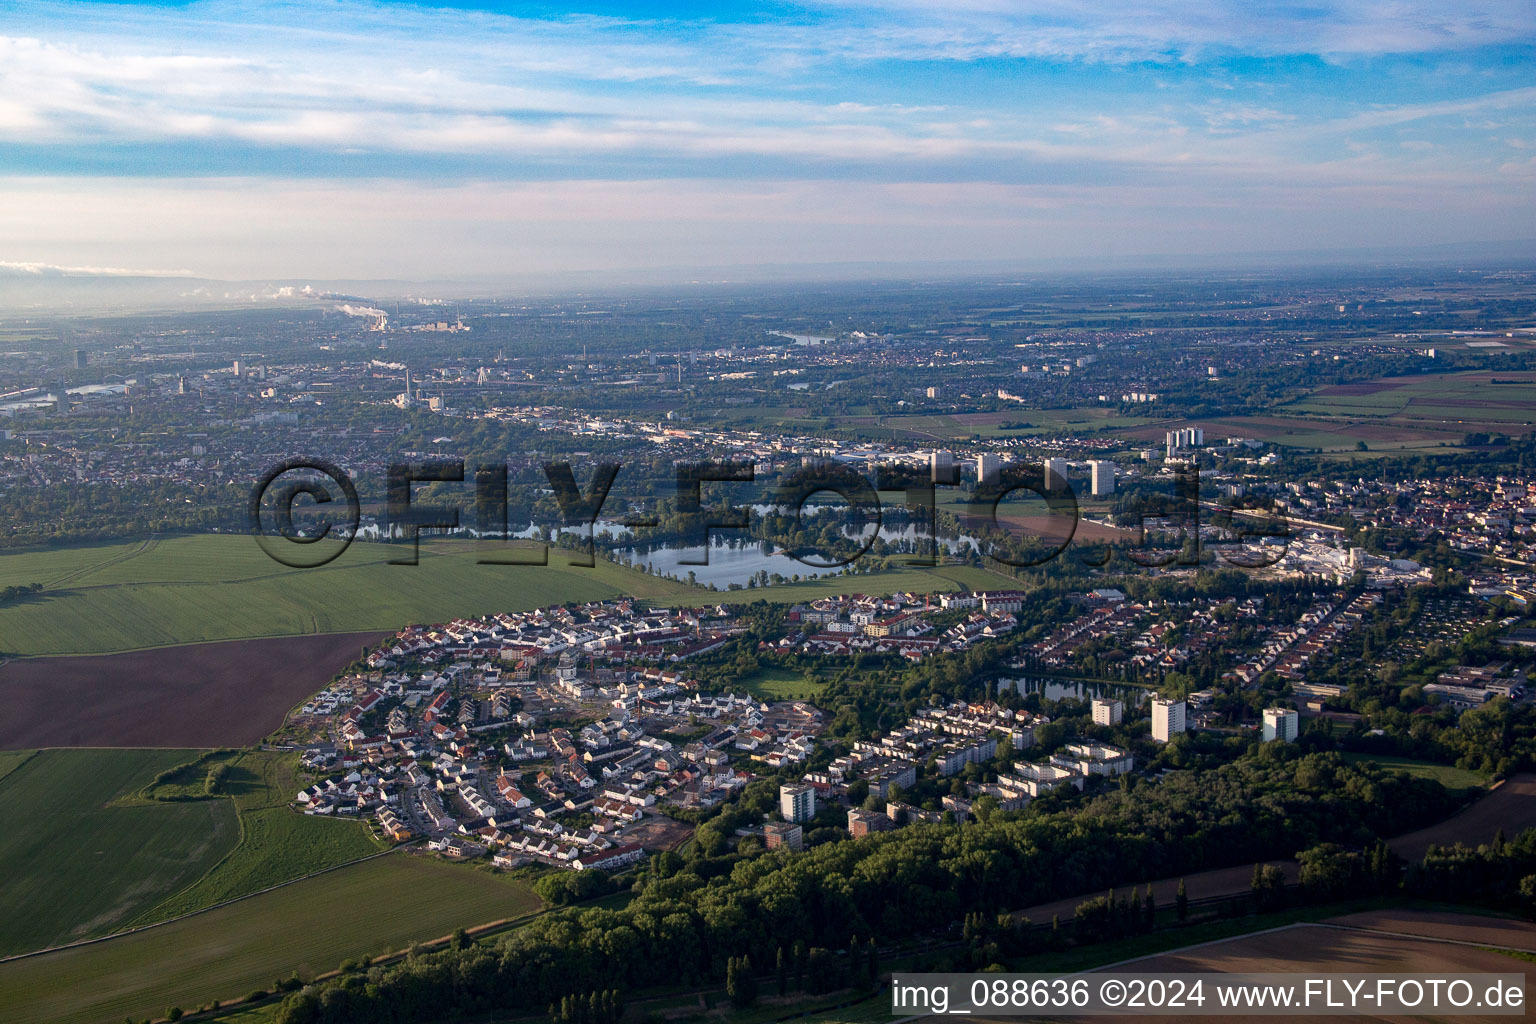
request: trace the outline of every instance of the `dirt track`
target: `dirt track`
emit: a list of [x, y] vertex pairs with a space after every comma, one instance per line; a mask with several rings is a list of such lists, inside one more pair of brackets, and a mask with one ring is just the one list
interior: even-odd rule
[[0, 750], [50, 747], [176, 747], [199, 748], [252, 745], [278, 727], [287, 711], [323, 686], [341, 668], [357, 658], [362, 645], [377, 641], [383, 633], [352, 633], [197, 644], [109, 655], [18, 659], [0, 666]]

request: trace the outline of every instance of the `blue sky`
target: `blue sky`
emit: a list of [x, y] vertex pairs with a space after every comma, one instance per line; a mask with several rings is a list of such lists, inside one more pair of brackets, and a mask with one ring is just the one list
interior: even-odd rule
[[523, 275], [543, 271], [866, 261], [1016, 261], [1407, 245], [1536, 237], [1536, 3], [1499, 1], [1357, 0], [1270, 4], [1160, 0], [1107, 13], [1088, 0], [753, 4], [417, 5], [351, 2], [257, 3], [20, 3], [0, 10], [0, 263], [173, 268], [226, 277]]

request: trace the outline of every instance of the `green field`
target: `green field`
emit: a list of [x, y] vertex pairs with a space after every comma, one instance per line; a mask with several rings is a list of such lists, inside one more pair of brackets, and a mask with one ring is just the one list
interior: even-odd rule
[[240, 835], [233, 804], [227, 800], [151, 804], [135, 800], [137, 792], [161, 771], [196, 756], [196, 752], [156, 750], [43, 750], [0, 781], [0, 878], [0, 955], [31, 950], [114, 932], [197, 879], [237, 844]]
[[8, 554], [0, 563], [0, 586], [40, 581], [46, 588], [39, 597], [0, 609], [0, 651], [33, 655], [100, 653], [185, 643], [252, 637], [396, 629], [410, 623], [626, 595], [665, 600], [700, 592], [683, 584], [646, 575], [599, 559], [593, 568], [568, 567], [563, 551], [551, 550], [549, 567], [476, 564], [488, 551], [471, 544], [445, 541], [423, 545], [419, 566], [386, 564], [406, 553], [403, 547], [358, 543], [329, 566], [303, 570], [288, 569], [268, 559], [248, 536], [203, 535], [127, 544]]
[[216, 1020], [221, 1024], [270, 1024], [276, 1019], [281, 1007], [281, 1001], [270, 1000], [261, 1004], [244, 1006], [221, 1013], [208, 1019]]
[[[302, 816], [286, 806], [299, 787], [295, 755], [262, 751], [230, 752], [215, 756], [231, 766], [225, 796], [204, 799], [201, 784], [210, 763], [193, 751], [97, 749], [7, 753], [0, 761], [0, 769], [12, 768], [0, 781], [0, 817], [25, 826], [6, 829], [0, 840], [0, 866], [8, 882], [0, 894], [0, 955], [29, 951], [160, 921], [382, 851], [364, 822]], [[188, 762], [193, 765], [160, 785], [150, 786], [159, 773]], [[181, 800], [147, 800], [145, 792]]]
[[159, 1018], [169, 1006], [196, 1007], [214, 1000], [238, 999], [298, 970], [302, 978], [335, 969], [341, 961], [403, 949], [413, 942], [443, 937], [459, 927], [521, 916], [538, 909], [539, 900], [522, 884], [483, 870], [397, 853], [309, 879], [221, 908], [105, 942], [0, 964], [0, 1001], [5, 1021], [59, 1024], [97, 1024], [130, 1016]]
[[1406, 426], [1447, 430], [1459, 435], [1476, 430], [1486, 431], [1515, 430], [1536, 423], [1536, 380], [1527, 372], [1512, 371], [1505, 373], [1473, 372], [1384, 379], [1359, 388], [1326, 388], [1284, 407], [1282, 411], [1298, 411], [1322, 416], [1385, 421]]
[[233, 757], [226, 789], [238, 814], [241, 842], [196, 882], [148, 911], [137, 923], [164, 920], [380, 852], [384, 847], [374, 840], [365, 822], [301, 815], [288, 804], [302, 784], [298, 778], [296, 754], [248, 750]]
[[732, 599], [747, 601], [760, 599], [784, 603], [801, 603], [832, 595], [851, 593], [884, 594], [900, 591], [928, 593], [962, 590], [988, 590], [1017, 588], [1020, 581], [988, 569], [962, 565], [942, 565], [933, 568], [903, 567], [846, 576], [829, 577], [769, 587], [759, 590], [732, 592]]
[[0, 781], [23, 765], [35, 753], [32, 751], [0, 751]]
[[1401, 771], [1417, 777], [1432, 779], [1448, 789], [1458, 789], [1487, 786], [1489, 779], [1481, 774], [1452, 766], [1398, 757], [1382, 756], [1348, 752], [1342, 754], [1344, 759], [1350, 761], [1370, 761], [1390, 771]]
[[[942, 439], [967, 439], [974, 435], [985, 438], [1025, 436], [1063, 432], [1089, 433], [1110, 428], [1122, 428], [1154, 422], [1148, 417], [1122, 415], [1116, 406], [1095, 405], [1060, 409], [1027, 408], [1021, 407], [997, 413], [947, 415], [943, 414], [911, 415], [880, 418], [879, 424], [896, 432]], [[862, 424], [874, 422], [874, 418], [862, 418], [839, 423], [856, 429]], [[1004, 423], [1030, 424], [1022, 427], [1003, 427]]]
[[826, 687], [826, 681], [814, 675], [808, 675], [784, 669], [772, 668], [763, 668], [741, 680], [741, 686], [754, 696], [764, 700], [777, 701], [802, 698], [813, 699]]
[[[178, 644], [255, 637], [397, 629], [411, 623], [438, 622], [454, 617], [624, 596], [668, 602], [720, 600], [717, 594], [599, 560], [593, 569], [565, 565], [566, 553], [552, 548], [549, 567], [476, 564], [487, 550], [467, 542], [441, 541], [422, 545], [420, 566], [389, 565], [405, 548], [358, 543], [330, 566], [304, 570], [286, 569], [266, 557], [247, 536], [200, 535], [137, 543], [14, 553], [0, 560], [0, 586], [38, 581], [46, 587], [40, 597], [0, 609], [0, 651], [29, 655], [104, 653]], [[741, 598], [792, 602], [845, 592], [934, 591], [1011, 585], [1009, 578], [964, 566], [931, 569], [905, 568], [736, 593]]]

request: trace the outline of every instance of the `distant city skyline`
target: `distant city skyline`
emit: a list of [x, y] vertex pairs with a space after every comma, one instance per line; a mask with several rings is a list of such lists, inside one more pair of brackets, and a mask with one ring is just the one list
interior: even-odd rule
[[317, 7], [282, 2], [169, 4], [19, 3], [0, 20], [0, 264], [182, 273], [214, 278], [490, 278], [557, 273], [868, 262], [1113, 263], [1136, 257], [1408, 247], [1536, 238], [1536, 60], [1536, 6], [1493, 0], [1455, 6], [1337, 0], [1306, 7], [1158, 0], [1110, 15], [1081, 0], [1015, 5], [987, 1], [713, 5], [437, 6], [349, 1]]

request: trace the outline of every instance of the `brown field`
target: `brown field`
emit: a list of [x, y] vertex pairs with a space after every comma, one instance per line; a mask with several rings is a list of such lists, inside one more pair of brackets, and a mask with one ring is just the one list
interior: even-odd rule
[[1434, 441], [1447, 440], [1446, 432], [1437, 429], [1405, 426], [1357, 418], [1310, 419], [1301, 417], [1273, 416], [1247, 416], [1223, 419], [1201, 420], [1172, 420], [1155, 425], [1127, 428], [1120, 432], [1127, 436], [1150, 441], [1162, 441], [1167, 430], [1185, 426], [1202, 426], [1208, 435], [1250, 437], [1279, 444], [1296, 444], [1313, 447], [1320, 435], [1346, 435], [1350, 440], [1409, 441]]
[[[1038, 537], [1050, 544], [1061, 544], [1073, 527], [1069, 519], [1053, 515], [1045, 510], [1043, 503], [1036, 501], [1033, 507], [1023, 506], [1021, 511], [1010, 512], [1007, 503], [997, 509], [996, 521], [998, 527], [1012, 534]], [[1129, 543], [1138, 540], [1137, 532], [1091, 522], [1080, 516], [1070, 537], [1074, 544], [1105, 542]], [[972, 515], [968, 504], [958, 503], [944, 506], [959, 517], [963, 530], [973, 530], [992, 523], [986, 514]]]
[[1385, 931], [1403, 935], [1471, 943], [1532, 952], [1536, 952], [1536, 924], [1524, 921], [1448, 912], [1403, 909], [1362, 912], [1329, 919], [1327, 923], [1370, 931]]
[[1490, 841], [1501, 828], [1510, 839], [1525, 828], [1536, 827], [1536, 775], [1524, 774], [1511, 777], [1486, 796], [1458, 814], [1433, 826], [1389, 840], [1392, 850], [1407, 860], [1421, 860], [1429, 844], [1450, 845], [1459, 841], [1471, 846]]
[[624, 841], [635, 843], [649, 850], [676, 850], [692, 837], [694, 830], [692, 826], [663, 817], [657, 817], [644, 820], [634, 828], [625, 833]]
[[[1439, 976], [1452, 973], [1523, 973], [1523, 962], [1491, 950], [1405, 935], [1376, 933], [1318, 924], [1300, 924], [1276, 930], [1202, 945], [1183, 951], [1156, 955], [1114, 966], [1116, 972], [1154, 973], [1163, 972], [1280, 973], [1382, 973]], [[1491, 1024], [1512, 1018], [1490, 1014], [1455, 1016], [1456, 1021], [1487, 1021]], [[1363, 1012], [1349, 1019], [1397, 1020], [1410, 1019]], [[1330, 1021], [1338, 1017], [1286, 1015], [1284, 1019], [1294, 1021]], [[1253, 1017], [1235, 1016], [1202, 1016], [1200, 1020], [1249, 1020]], [[1099, 1020], [1141, 1020], [1145, 1017], [1095, 1017]]]
[[57, 747], [155, 747], [200, 748], [253, 745], [281, 725], [287, 711], [321, 688], [340, 669], [358, 657], [362, 645], [378, 642], [383, 633], [345, 633], [196, 644], [106, 655], [15, 659], [0, 666], [0, 699], [6, 710], [0, 718], [0, 750]]
[[1376, 381], [1337, 385], [1320, 390], [1316, 394], [1326, 396], [1359, 396], [1370, 395], [1402, 387], [1407, 382], [1400, 380], [1396, 381], [1384, 378]]
[[[1407, 860], [1420, 860], [1429, 844], [1450, 845], [1459, 841], [1473, 846], [1490, 841], [1501, 827], [1509, 838], [1528, 827], [1536, 827], [1536, 775], [1524, 774], [1513, 777], [1461, 812], [1435, 825], [1388, 840], [1391, 849]], [[1251, 864], [1239, 866], [1192, 873], [1184, 877], [1189, 898], [1194, 900], [1249, 892], [1253, 869]], [[1058, 915], [1063, 921], [1070, 920], [1078, 904], [1100, 893], [1092, 892], [1022, 909], [1014, 913], [1037, 923], [1048, 922]], [[1154, 897], [1159, 905], [1172, 904], [1181, 879], [1174, 877], [1152, 882]], [[1275, 860], [1290, 883], [1299, 878], [1299, 865], [1293, 860]], [[1144, 882], [1137, 887], [1145, 891]]]
[[[1096, 970], [1117, 973], [1293, 973], [1297, 974], [1370, 973], [1439, 976], [1456, 973], [1525, 974], [1523, 961], [1490, 948], [1527, 950], [1536, 944], [1536, 927], [1527, 923], [1471, 915], [1411, 910], [1395, 910], [1346, 915], [1318, 924], [1298, 924], [1107, 965]], [[967, 1018], [1004, 1024], [1028, 1020], [1089, 1018], [1012, 1016]], [[1423, 1017], [1395, 1017], [1364, 1011], [1347, 1019], [1389, 1021], [1431, 1019]], [[1456, 1015], [1453, 1020], [1497, 1022], [1515, 1019], [1520, 1015]], [[1295, 1021], [1334, 1021], [1342, 1017], [1293, 1014], [1274, 1018]], [[1249, 1021], [1254, 1015], [1199, 1015], [1201, 1021]], [[1147, 1016], [1098, 1016], [1095, 1021], [1145, 1021]], [[941, 1017], [924, 1017], [922, 1021], [939, 1021]]]
[[[1065, 534], [1065, 529], [1046, 516], [1010, 515], [1003, 513], [998, 516], [999, 524], [1013, 532], [1038, 536], [1049, 542], [1060, 543]], [[1131, 542], [1137, 539], [1137, 532], [1079, 519], [1072, 537], [1073, 544], [1104, 542]]]

